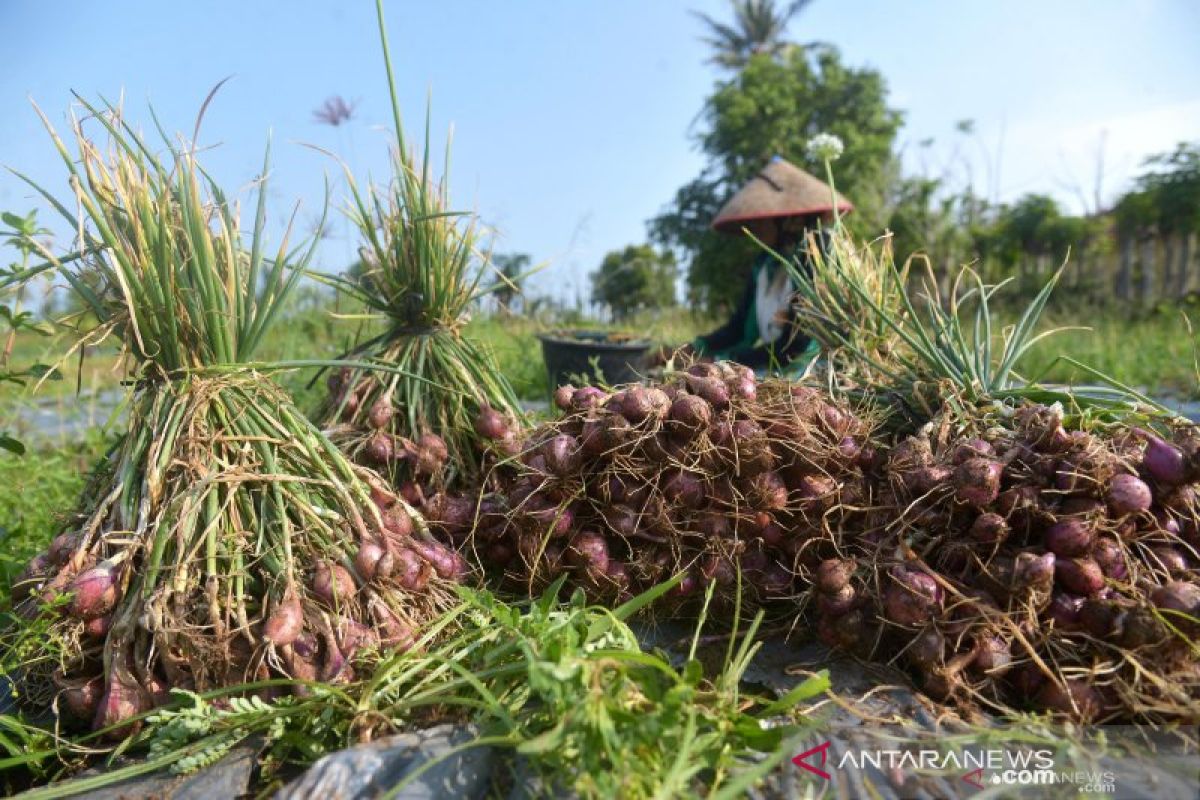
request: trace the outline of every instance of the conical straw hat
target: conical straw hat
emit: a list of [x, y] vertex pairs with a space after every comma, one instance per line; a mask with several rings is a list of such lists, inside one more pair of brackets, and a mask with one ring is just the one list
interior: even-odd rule
[[[776, 156], [750, 181], [726, 202], [712, 223], [714, 229], [727, 233], [739, 233], [745, 223], [758, 219], [781, 218], [831, 212], [833, 208], [833, 192], [827, 184], [778, 156]], [[853, 211], [853, 205], [838, 192], [837, 197], [838, 211], [843, 214]]]

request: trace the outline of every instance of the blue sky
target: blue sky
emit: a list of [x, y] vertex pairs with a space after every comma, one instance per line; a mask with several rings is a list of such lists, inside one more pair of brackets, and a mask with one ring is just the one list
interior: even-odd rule
[[[725, 0], [449, 0], [423, 3], [391, 1], [387, 19], [409, 129], [422, 122], [427, 92], [432, 94], [435, 140], [455, 128], [451, 185], [456, 206], [476, 209], [500, 233], [497, 249], [525, 251], [552, 265], [536, 279], [538, 289], [572, 297], [607, 250], [645, 239], [645, 222], [703, 165], [692, 139], [695, 116], [720, 73], [706, 64], [701, 25], [688, 10], [725, 15]], [[1121, 191], [1145, 155], [1200, 136], [1200, 4], [1190, 0], [910, 0], [816, 0], [791, 26], [794, 40], [833, 42], [850, 64], [874, 66], [887, 77], [893, 105], [907, 111], [901, 140], [908, 169], [963, 180], [970, 173], [977, 187], [1003, 200], [1031, 191], [1050, 192], [1074, 208], [1092, 201], [1097, 148], [1106, 130], [1103, 200]], [[202, 2], [0, 0], [6, 60], [0, 75], [0, 162], [28, 172], [57, 192], [65, 192], [64, 171], [27, 100], [34, 98], [56, 124], [64, 121], [72, 88], [88, 97], [124, 95], [129, 117], [149, 122], [148, 101], [168, 126], [189, 131], [200, 103], [213, 83], [232, 74], [207, 115], [201, 136], [209, 169], [231, 188], [243, 185], [257, 174], [269, 130], [274, 142], [272, 201], [277, 232], [292, 203], [303, 200], [302, 220], [316, 218], [325, 174], [338, 178], [331, 160], [299, 144], [304, 141], [340, 152], [359, 174], [384, 175], [389, 113], [371, 0], [209, 0]], [[358, 102], [355, 121], [337, 129], [313, 123], [312, 110], [333, 93]], [[29, 190], [6, 172], [0, 175], [0, 209], [23, 210], [36, 203]], [[337, 220], [320, 254], [326, 267], [337, 268], [353, 251]], [[977, 135], [969, 139], [954, 134], [956, 120], [975, 119]]]

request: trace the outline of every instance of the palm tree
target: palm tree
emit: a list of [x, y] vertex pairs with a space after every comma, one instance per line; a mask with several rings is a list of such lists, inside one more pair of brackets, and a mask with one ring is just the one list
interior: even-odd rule
[[742, 68], [752, 56], [763, 53], [777, 55], [789, 46], [783, 37], [786, 28], [792, 19], [808, 6], [811, 0], [792, 0], [782, 8], [777, 8], [775, 0], [731, 0], [735, 20], [728, 24], [716, 20], [706, 14], [694, 12], [707, 26], [709, 34], [703, 40], [713, 47], [715, 52], [709, 61], [723, 67], [736, 70]]

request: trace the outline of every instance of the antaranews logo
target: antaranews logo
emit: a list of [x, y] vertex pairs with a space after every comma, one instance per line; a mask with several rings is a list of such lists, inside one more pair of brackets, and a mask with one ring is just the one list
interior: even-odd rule
[[933, 749], [847, 749], [833, 764], [830, 758], [831, 741], [827, 740], [791, 758], [794, 765], [825, 781], [833, 781], [832, 770], [872, 768], [892, 772], [903, 771], [957, 775], [962, 781], [975, 789], [982, 789], [989, 785], [1042, 786], [1063, 782], [1055, 769], [1054, 753], [1048, 749], [967, 749], [959, 751], [944, 751]]
[[[831, 775], [822, 769], [826, 764], [828, 751], [831, 746], [831, 741], [827, 741], [822, 744], [808, 750], [792, 758], [792, 763], [799, 767], [808, 771], [827, 781], [831, 779]], [[819, 764], [815, 766], [808, 763], [808, 759], [815, 756], [819, 756]]]

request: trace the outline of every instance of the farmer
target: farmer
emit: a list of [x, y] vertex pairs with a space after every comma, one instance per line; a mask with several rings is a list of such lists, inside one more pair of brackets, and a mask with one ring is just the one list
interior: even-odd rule
[[[724, 234], [743, 236], [748, 233], [785, 258], [794, 258], [804, 272], [811, 273], [811, 257], [807, 252], [806, 234], [833, 220], [833, 193], [828, 185], [777, 155], [722, 207], [711, 226]], [[813, 343], [801, 330], [792, 302], [795, 289], [790, 273], [771, 252], [763, 251], [756, 259], [741, 298], [727, 324], [696, 339], [684, 350], [704, 359], [735, 361], [758, 370], [782, 368], [806, 355]], [[836, 201], [839, 214], [849, 213], [854, 206], [838, 193]]]

